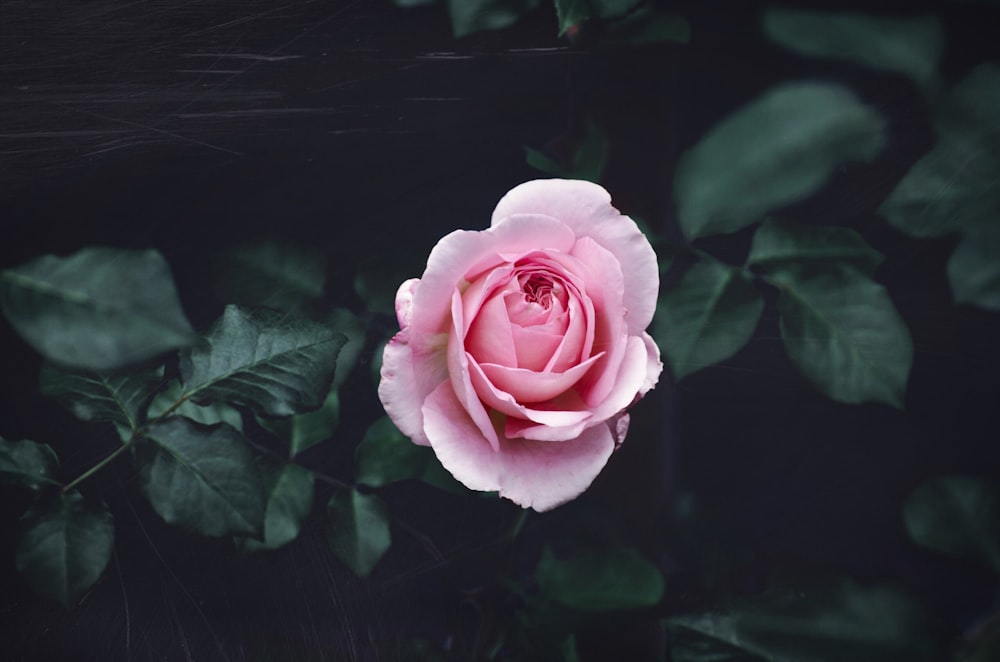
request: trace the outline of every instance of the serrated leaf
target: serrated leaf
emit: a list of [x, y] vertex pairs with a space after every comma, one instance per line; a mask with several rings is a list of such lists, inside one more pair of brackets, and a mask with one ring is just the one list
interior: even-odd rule
[[304, 302], [322, 297], [326, 275], [326, 261], [322, 251], [316, 247], [278, 241], [260, 241], [235, 247], [226, 251], [219, 259], [215, 281], [217, 295], [223, 302], [251, 306], [262, 306], [283, 310], [297, 310]]
[[175, 379], [169, 382], [166, 387], [157, 394], [150, 403], [147, 412], [147, 418], [151, 420], [160, 417], [168, 411], [173, 415], [181, 416], [204, 425], [214, 425], [220, 423], [225, 423], [239, 431], [243, 432], [243, 425], [242, 416], [239, 410], [222, 402], [214, 402], [203, 405], [196, 404], [191, 400], [185, 398], [185, 391], [179, 380]]
[[555, 6], [559, 23], [559, 36], [563, 35], [571, 28], [591, 20], [598, 19], [617, 18], [625, 15], [642, 0], [555, 0]]
[[915, 542], [931, 549], [984, 562], [1000, 573], [1000, 484], [979, 478], [964, 476], [942, 476], [923, 483], [907, 498], [903, 512], [907, 531]]
[[690, 239], [716, 234], [734, 232], [760, 219], [765, 213], [804, 198], [823, 186], [837, 167], [847, 162], [872, 160], [885, 146], [884, 121], [875, 111], [864, 105], [846, 88], [826, 83], [792, 83], [773, 88], [722, 121], [681, 157], [674, 183], [679, 219], [684, 234]]
[[559, 559], [546, 547], [536, 569], [536, 577], [543, 595], [570, 608], [589, 611], [608, 611], [653, 606], [661, 600], [664, 590], [664, 580], [661, 572], [635, 551], [627, 548], [615, 548], [604, 551], [587, 551], [566, 559]]
[[169, 350], [188, 345], [195, 337], [181, 307], [168, 266], [159, 252], [101, 248], [86, 248], [65, 258], [48, 255], [0, 273], [0, 308], [20, 336], [45, 357], [59, 364], [89, 370], [112, 370], [149, 359]]
[[35, 505], [22, 518], [22, 528], [16, 554], [17, 570], [35, 592], [69, 607], [98, 580], [111, 557], [114, 535], [113, 518], [106, 508], [94, 509], [85, 504], [81, 495], [75, 490]]
[[26, 440], [8, 441], [0, 437], [0, 484], [12, 484], [19, 485], [35, 490], [47, 484], [59, 484], [54, 478], [54, 473], [59, 461], [55, 453], [48, 445]]
[[48, 363], [42, 366], [39, 383], [41, 393], [54, 399], [67, 408], [78, 418], [85, 421], [109, 421], [129, 430], [136, 430], [144, 419], [142, 410], [162, 381], [163, 366], [116, 372], [97, 372], [65, 369]]
[[343, 335], [322, 324], [307, 319], [287, 316], [268, 310], [248, 311], [232, 305], [226, 307], [223, 317], [213, 327], [204, 340], [182, 354], [180, 366], [186, 394], [199, 404], [220, 400], [250, 407], [259, 413], [271, 416], [286, 416], [315, 409], [320, 406], [333, 378], [338, 354], [346, 339]]
[[149, 426], [139, 447], [140, 486], [155, 510], [166, 522], [194, 530], [208, 536], [235, 534], [258, 536], [262, 532], [265, 514], [264, 489], [258, 468], [240, 433], [227, 425], [204, 426], [179, 416], [172, 416]]
[[976, 305], [988, 310], [1000, 311], [1000, 208], [994, 224], [987, 228], [977, 229], [966, 234], [956, 247], [947, 264], [947, 274], [952, 293], [956, 302]]
[[669, 618], [667, 623], [671, 641], [690, 637], [692, 632], [703, 636], [696, 655], [673, 657], [680, 662], [707, 662], [711, 660], [766, 660], [770, 662], [826, 662], [830, 660], [909, 660], [915, 662], [936, 662], [945, 658], [952, 639], [936, 625], [932, 616], [924, 607], [907, 596], [890, 588], [862, 586], [845, 579], [818, 585], [773, 589], [759, 596], [731, 602], [727, 607], [705, 613]]
[[398, 430], [388, 417], [383, 416], [370, 425], [355, 450], [355, 482], [375, 487], [379, 487], [405, 479], [418, 479], [440, 489], [462, 493], [466, 491], [442, 466], [430, 448], [415, 444]]
[[268, 419], [258, 416], [258, 422], [265, 428], [290, 445], [290, 456], [294, 456], [330, 438], [338, 426], [340, 407], [338, 392], [331, 388], [320, 408], [314, 411], [279, 419]]
[[733, 356], [751, 338], [763, 309], [763, 299], [754, 286], [750, 275], [741, 269], [733, 268], [707, 257], [699, 261], [686, 272], [679, 283], [660, 297], [653, 327], [653, 335], [668, 361], [677, 380], [695, 371]]
[[538, 6], [538, 0], [448, 0], [448, 8], [454, 36], [461, 37], [481, 31], [496, 30], [508, 27], [513, 24], [524, 15]]
[[778, 302], [782, 338], [789, 356], [804, 376], [834, 400], [845, 403], [880, 402], [901, 408], [913, 358], [913, 347], [910, 333], [884, 288], [853, 268], [845, 266], [827, 265], [814, 269], [783, 268], [770, 279], [782, 290]]
[[935, 127], [938, 139], [934, 147], [911, 168], [878, 210], [895, 227], [906, 234], [917, 237], [935, 237], [962, 230], [975, 231], [993, 226], [1000, 217], [1000, 188], [996, 184], [1000, 177], [1000, 65], [986, 64], [978, 67], [967, 77], [952, 89], [935, 111]]
[[823, 12], [782, 9], [770, 9], [764, 12], [763, 25], [765, 34], [774, 42], [798, 54], [849, 61], [869, 68], [902, 74], [910, 78], [927, 91], [933, 90], [937, 81], [938, 65], [943, 51], [945, 37], [943, 29], [937, 18], [929, 15], [903, 18], [885, 18], [850, 12]]
[[383, 503], [374, 495], [365, 494], [352, 489], [335, 494], [328, 503], [328, 512], [331, 522], [330, 543], [336, 556], [361, 577], [367, 577], [391, 545], [391, 538], [388, 516]]
[[768, 219], [755, 231], [747, 263], [769, 269], [792, 265], [821, 264], [825, 262], [836, 262], [849, 264], [870, 277], [884, 259], [883, 255], [869, 246], [859, 234], [848, 228], [824, 226], [808, 226], [775, 219]]
[[272, 468], [266, 472], [267, 501], [263, 541], [259, 541], [249, 538], [241, 540], [241, 545], [245, 551], [273, 550], [277, 549], [289, 543], [298, 537], [302, 524], [311, 511], [314, 494], [314, 474], [298, 465], [286, 464], [280, 467]]

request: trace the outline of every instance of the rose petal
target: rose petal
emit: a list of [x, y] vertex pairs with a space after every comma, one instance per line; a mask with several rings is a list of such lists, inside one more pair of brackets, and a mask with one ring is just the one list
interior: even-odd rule
[[412, 351], [407, 341], [408, 332], [404, 330], [396, 334], [387, 344], [384, 349], [378, 389], [378, 395], [387, 414], [400, 431], [419, 445], [430, 445], [423, 431], [423, 420], [421, 412], [423, 401], [413, 367]]
[[518, 360], [513, 333], [502, 296], [496, 296], [491, 298], [478, 309], [478, 315], [471, 322], [465, 340], [466, 349], [480, 362], [492, 362], [508, 365], [516, 365]]
[[471, 489], [485, 491], [499, 491], [501, 495], [524, 507], [531, 507], [538, 511], [549, 510], [576, 497], [586, 489], [605, 465], [616, 445], [608, 424], [595, 425], [569, 444], [502, 438], [498, 452], [494, 452], [469, 418], [449, 384], [443, 382], [427, 399], [423, 408], [426, 432], [437, 457], [445, 468], [458, 480]]
[[468, 356], [464, 348], [462, 301], [460, 293], [456, 289], [452, 298], [452, 312], [453, 322], [449, 337], [447, 352], [447, 364], [450, 381], [456, 396], [468, 413], [468, 415], [494, 449], [498, 448], [498, 436], [489, 415], [478, 396], [471, 381]]
[[624, 278], [624, 304], [628, 314], [626, 318], [630, 336], [642, 333], [651, 321], [655, 310], [659, 284], [659, 277], [656, 256], [647, 239], [632, 219], [621, 214], [612, 206], [609, 193], [601, 187], [590, 182], [575, 180], [548, 179], [530, 181], [515, 187], [502, 198], [493, 212], [492, 222], [495, 227], [508, 217], [528, 212], [557, 218], [571, 228], [578, 237], [590, 237], [613, 254], [621, 266]]
[[[477, 393], [486, 405], [510, 417], [530, 420], [535, 423], [556, 428], [562, 428], [575, 425], [592, 417], [590, 412], [574, 406], [578, 402], [566, 403], [561, 407], [529, 407], [517, 401], [512, 395], [501, 390], [492, 384], [478, 363], [470, 358], [469, 363], [471, 379]], [[508, 417], [508, 424], [514, 419]]]
[[648, 333], [644, 332], [641, 337], [645, 345], [647, 352], [647, 370], [646, 377], [639, 391], [639, 397], [643, 396], [656, 385], [662, 372], [663, 367], [658, 346]]
[[404, 330], [409, 326], [412, 312], [412, 304], [413, 294], [419, 284], [420, 279], [412, 278], [403, 282], [398, 289], [395, 299], [395, 310], [400, 329]]
[[479, 364], [488, 380], [498, 389], [509, 394], [518, 402], [524, 404], [548, 400], [571, 388], [603, 357], [602, 353], [576, 365], [562, 373], [541, 372], [487, 363]]
[[[546, 366], [561, 343], [564, 337], [561, 333], [555, 333], [548, 329], [546, 325], [527, 327], [513, 326], [510, 330], [513, 336], [516, 352], [517, 362], [511, 366], [533, 371], [544, 371]], [[495, 361], [487, 361], [491, 363], [500, 363]]]

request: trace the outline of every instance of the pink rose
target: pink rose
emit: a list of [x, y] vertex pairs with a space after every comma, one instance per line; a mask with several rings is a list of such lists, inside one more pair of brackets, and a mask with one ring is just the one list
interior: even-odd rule
[[430, 445], [443, 466], [471, 490], [494, 491], [524, 507], [545, 511], [573, 499], [589, 486], [628, 431], [627, 408], [654, 386], [662, 369], [658, 348], [645, 330], [654, 313], [659, 283], [655, 252], [634, 222], [611, 206], [608, 191], [588, 181], [554, 180], [530, 181], [511, 190], [496, 206], [490, 228], [483, 231], [455, 231], [441, 239], [431, 252], [423, 277], [402, 283], [395, 299], [400, 329], [385, 348], [378, 396], [397, 427], [417, 444]]

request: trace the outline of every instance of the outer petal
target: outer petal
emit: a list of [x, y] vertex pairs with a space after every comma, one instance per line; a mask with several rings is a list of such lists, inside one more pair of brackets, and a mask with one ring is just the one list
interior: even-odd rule
[[414, 372], [412, 352], [408, 342], [408, 334], [406, 330], [398, 332], [387, 344], [384, 350], [378, 394], [386, 413], [398, 428], [415, 443], [422, 445], [430, 445], [423, 431], [423, 418], [421, 412], [423, 401]]
[[501, 439], [499, 452], [495, 452], [470, 419], [448, 383], [442, 383], [428, 398], [423, 409], [427, 435], [436, 454], [444, 467], [471, 490], [499, 491], [501, 495], [524, 507], [531, 507], [539, 511], [549, 510], [576, 497], [586, 489], [605, 465], [615, 447], [614, 435], [609, 424], [597, 425], [583, 432], [579, 438], [567, 443], [557, 443], [515, 439]]
[[627, 319], [630, 336], [642, 333], [651, 321], [654, 313], [659, 284], [659, 277], [656, 256], [647, 239], [632, 219], [621, 214], [612, 206], [609, 193], [599, 185], [579, 180], [548, 179], [529, 181], [514, 188], [501, 199], [493, 213], [492, 224], [496, 227], [505, 219], [514, 215], [526, 213], [540, 214], [557, 218], [571, 228], [577, 236], [589, 236], [615, 255], [622, 267], [625, 285], [625, 305], [628, 312]]

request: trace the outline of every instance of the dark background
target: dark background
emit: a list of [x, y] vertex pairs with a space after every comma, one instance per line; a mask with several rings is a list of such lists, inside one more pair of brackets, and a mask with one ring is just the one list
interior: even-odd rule
[[[772, 569], [810, 566], [904, 586], [960, 630], [990, 608], [997, 588], [990, 572], [916, 547], [903, 530], [901, 503], [924, 478], [947, 473], [1000, 477], [995, 415], [1000, 384], [997, 314], [952, 304], [944, 272], [952, 240], [918, 241], [902, 236], [876, 215], [875, 208], [934, 139], [925, 102], [908, 80], [844, 64], [796, 57], [765, 42], [757, 27], [761, 3], [678, 2], [670, 6], [692, 23], [691, 43], [613, 49], [558, 39], [555, 12], [545, 6], [507, 30], [454, 40], [443, 7], [401, 10], [383, 2], [179, 0], [59, 2], [2, 1], [0, 15], [0, 269], [45, 253], [67, 254], [89, 244], [158, 248], [170, 262], [191, 322], [203, 329], [222, 309], [207, 284], [217, 251], [247, 240], [277, 236], [321, 247], [329, 259], [328, 301], [361, 311], [351, 280], [360, 262], [384, 255], [409, 254], [417, 270], [435, 240], [455, 228], [483, 229], [497, 200], [515, 184], [542, 175], [525, 164], [523, 145], [561, 154], [595, 121], [611, 139], [605, 182], [618, 207], [676, 238], [669, 184], [677, 157], [717, 121], [776, 82], [807, 78], [844, 82], [888, 118], [890, 146], [874, 163], [846, 168], [821, 192], [786, 212], [807, 222], [852, 226], [888, 258], [877, 274], [913, 333], [916, 355], [904, 410], [834, 404], [796, 375], [783, 350], [772, 298], [752, 342], [734, 358], [672, 385], [667, 377], [635, 410], [629, 439], [590, 491], [574, 504], [529, 519], [520, 546], [505, 545], [502, 535], [517, 513], [510, 504], [444, 494], [421, 485], [394, 486], [384, 493], [395, 517], [394, 546], [367, 583], [358, 580], [331, 556], [322, 527], [322, 494], [301, 540], [274, 554], [235, 556], [230, 546], [165, 527], [140, 496], [126, 462], [83, 486], [88, 497], [107, 500], [116, 516], [116, 553], [102, 579], [81, 604], [68, 611], [32, 596], [14, 575], [13, 542], [25, 496], [4, 487], [0, 523], [0, 656], [16, 660], [73, 659], [398, 659], [413, 635], [454, 651], [469, 650], [514, 608], [495, 580], [499, 571], [527, 576], [544, 541], [609, 535], [638, 546], [667, 571], [666, 611], [697, 607], [708, 599], [689, 574], [683, 505], [694, 502], [700, 546], [728, 559], [716, 581], [719, 592], [752, 591]], [[92, 465], [118, 442], [111, 427], [85, 427], [37, 393], [38, 356], [4, 323], [0, 325], [0, 435], [49, 443], [58, 450], [66, 478]], [[952, 83], [981, 61], [999, 58], [997, 9], [962, 3], [824, 3], [793, 5], [880, 13], [937, 11], [949, 34], [942, 73]], [[309, 466], [350, 481], [353, 445], [380, 411], [370, 373], [374, 340], [343, 392], [345, 417], [334, 441], [308, 455]], [[584, 659], [644, 659], [662, 643], [645, 624], [614, 618], [578, 636]], [[742, 262], [750, 235], [744, 232], [705, 243], [718, 255]]]

